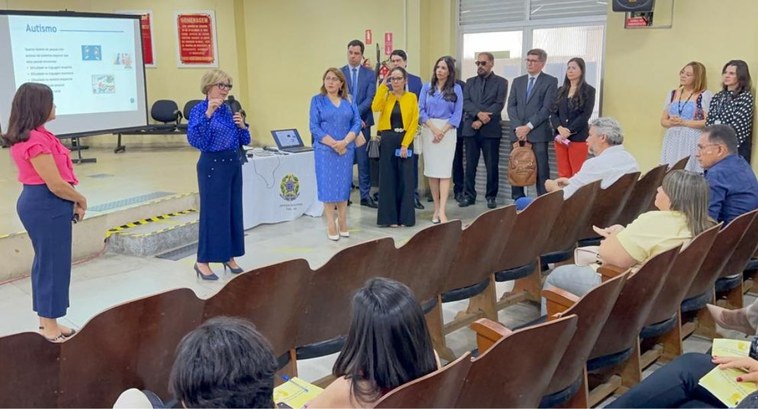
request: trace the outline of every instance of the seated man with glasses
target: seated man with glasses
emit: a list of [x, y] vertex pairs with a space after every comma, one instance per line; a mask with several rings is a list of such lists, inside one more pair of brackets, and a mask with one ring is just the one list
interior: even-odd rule
[[738, 153], [738, 144], [736, 134], [733, 128], [728, 125], [720, 124], [706, 127], [698, 140], [698, 151], [696, 155], [700, 164], [705, 171], [705, 177], [710, 187], [709, 215], [714, 219], [725, 224], [742, 214], [746, 213], [758, 208], [758, 183], [755, 174], [750, 166]]

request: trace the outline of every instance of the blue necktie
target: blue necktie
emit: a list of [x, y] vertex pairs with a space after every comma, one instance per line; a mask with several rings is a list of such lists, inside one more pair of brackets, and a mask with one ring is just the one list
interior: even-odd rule
[[351, 73], [352, 71], [352, 74], [350, 92], [354, 97], [357, 95], [357, 68], [352, 68]]
[[535, 77], [530, 77], [528, 82], [526, 98], [528, 100], [531, 94], [534, 84]]

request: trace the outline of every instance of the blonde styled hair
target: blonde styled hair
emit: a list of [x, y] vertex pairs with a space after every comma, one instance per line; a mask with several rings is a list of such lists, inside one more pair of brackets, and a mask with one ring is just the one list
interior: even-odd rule
[[692, 68], [694, 79], [693, 87], [693, 91], [698, 93], [703, 91], [707, 89], [707, 85], [706, 70], [705, 66], [701, 63], [696, 61], [691, 61], [681, 68], [680, 73], [688, 66]]
[[321, 95], [326, 95], [327, 93], [324, 83], [326, 76], [330, 73], [334, 74], [342, 83], [341, 88], [337, 91], [339, 96], [344, 99], [349, 99], [349, 93], [347, 84], [346, 79], [343, 73], [340, 69], [333, 67], [329, 67], [324, 73], [322, 77], [322, 84], [320, 89]]
[[205, 73], [201, 79], [201, 92], [205, 95], [207, 95], [210, 89], [215, 85], [219, 83], [227, 83], [231, 84], [232, 78], [225, 72], [219, 69], [214, 69]]
[[676, 170], [668, 173], [664, 178], [661, 185], [663, 190], [669, 198], [671, 203], [671, 210], [682, 212], [686, 217], [688, 226], [693, 237], [696, 236], [713, 225], [714, 221], [710, 219], [708, 214], [710, 190], [706, 179], [701, 175], [691, 171], [681, 170]]

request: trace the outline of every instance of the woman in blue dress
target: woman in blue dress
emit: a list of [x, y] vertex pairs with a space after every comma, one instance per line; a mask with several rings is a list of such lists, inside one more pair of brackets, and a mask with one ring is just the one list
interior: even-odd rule
[[[330, 240], [337, 241], [341, 237], [349, 237], [346, 216], [347, 204], [351, 190], [352, 172], [356, 138], [361, 128], [361, 120], [357, 107], [350, 99], [344, 75], [338, 68], [328, 68], [322, 78], [323, 82], [320, 93], [311, 99], [310, 110], [310, 130], [314, 139], [315, 168], [319, 201], [324, 202], [327, 222], [327, 235]], [[335, 222], [335, 207], [337, 211], [337, 218]]]

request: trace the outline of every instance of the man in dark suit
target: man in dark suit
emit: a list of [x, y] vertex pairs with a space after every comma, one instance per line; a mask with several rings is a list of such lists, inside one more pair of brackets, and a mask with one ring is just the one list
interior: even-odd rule
[[[405, 51], [400, 49], [395, 49], [390, 55], [390, 68], [401, 67], [407, 70], [407, 55]], [[406, 90], [413, 93], [419, 98], [422, 86], [422, 82], [421, 78], [408, 72], [407, 77]], [[415, 154], [413, 155], [414, 165], [414, 194], [415, 208], [420, 210], [425, 208], [419, 200], [418, 185], [418, 166], [419, 156]]]
[[507, 80], [493, 73], [494, 61], [494, 55], [488, 52], [481, 52], [477, 57], [477, 76], [467, 79], [463, 92], [464, 96], [463, 106], [464, 116], [462, 129], [466, 153], [465, 180], [465, 191], [463, 199], [459, 203], [459, 207], [466, 207], [475, 203], [476, 195], [475, 185], [476, 169], [479, 162], [480, 152], [484, 156], [487, 178], [485, 197], [489, 208], [495, 208], [499, 180], [498, 169], [500, 140], [502, 135], [501, 124], [501, 112], [504, 108], [508, 85]]
[[[362, 66], [363, 55], [365, 48], [364, 44], [358, 40], [353, 40], [348, 43], [347, 50], [348, 64], [341, 68], [348, 84], [348, 88], [353, 100], [357, 106], [362, 120], [362, 132], [367, 142], [370, 138], [370, 129], [374, 122], [371, 106], [376, 90], [376, 77], [373, 71]], [[370, 176], [369, 161], [367, 151], [367, 143], [355, 150], [356, 161], [358, 165], [360, 197], [362, 206], [377, 208], [377, 204], [370, 195]]]
[[[509, 97], [507, 110], [511, 125], [511, 141], [527, 141], [531, 143], [537, 162], [537, 173], [536, 190], [539, 195], [546, 193], [545, 182], [550, 176], [548, 157], [548, 147], [554, 136], [548, 119], [557, 89], [557, 78], [542, 72], [548, 55], [543, 49], [532, 49], [527, 52], [527, 74], [514, 79], [511, 93]], [[515, 200], [525, 196], [524, 187], [512, 187], [512, 198]]]

